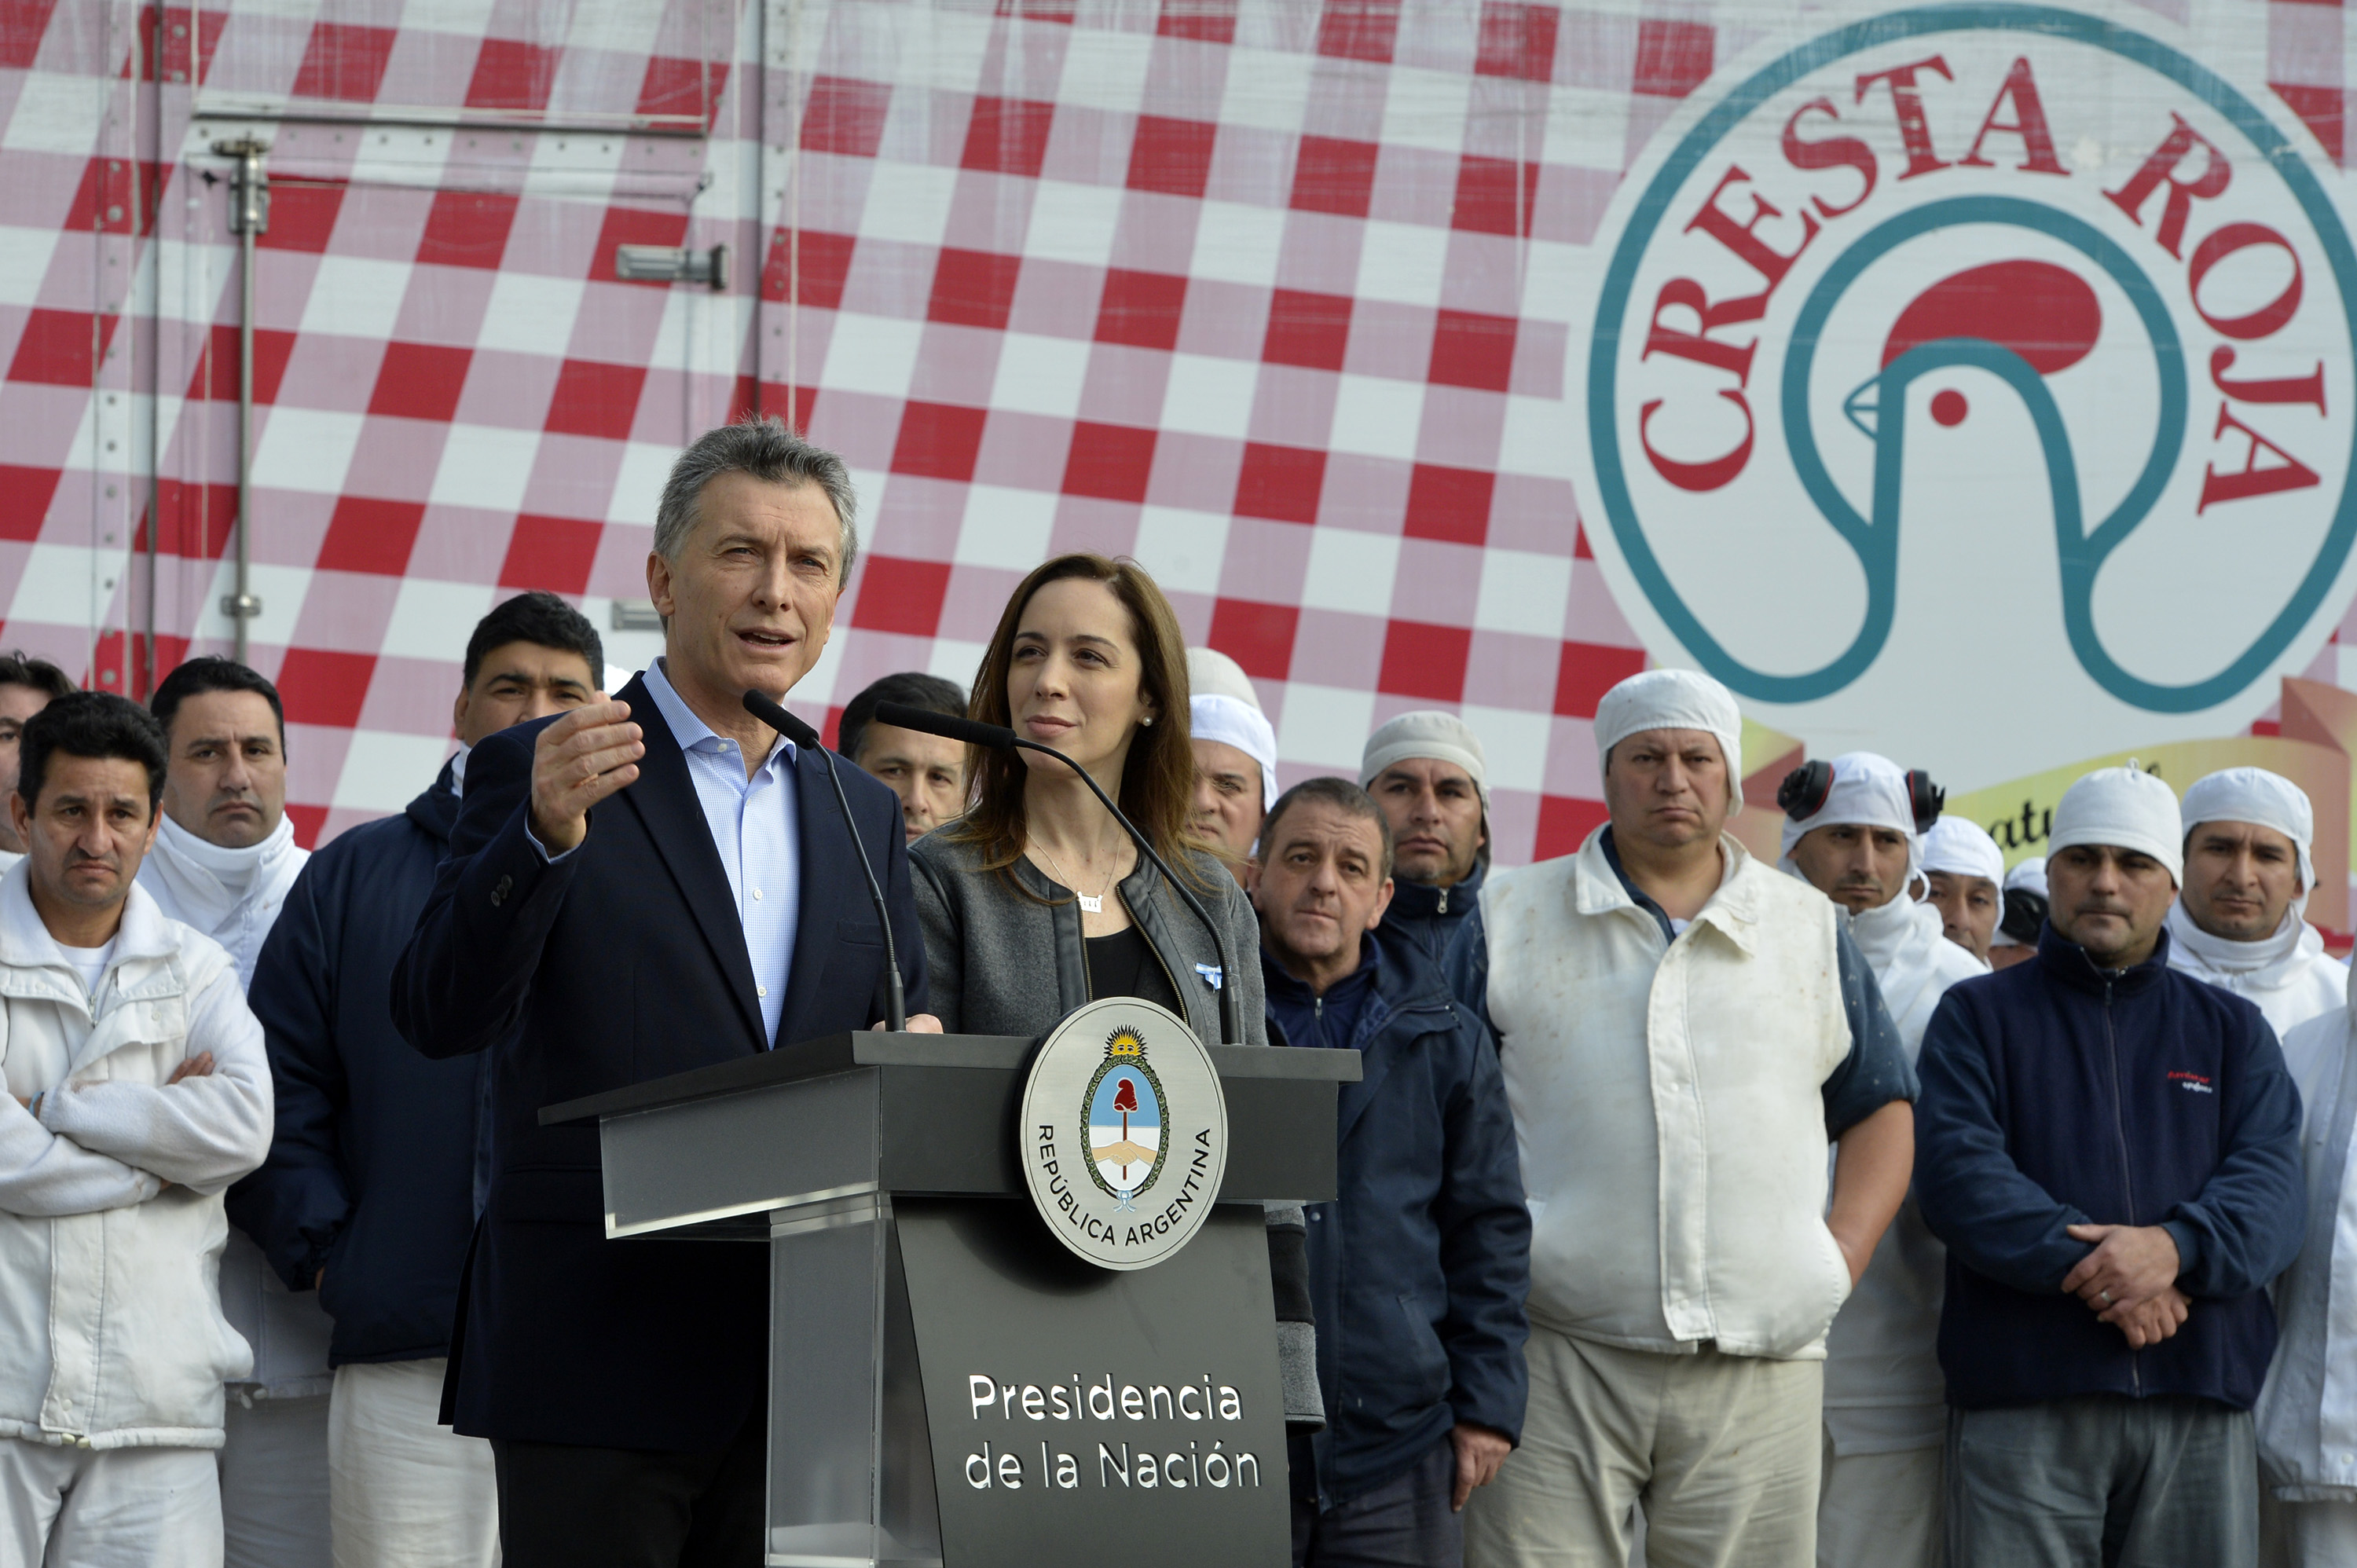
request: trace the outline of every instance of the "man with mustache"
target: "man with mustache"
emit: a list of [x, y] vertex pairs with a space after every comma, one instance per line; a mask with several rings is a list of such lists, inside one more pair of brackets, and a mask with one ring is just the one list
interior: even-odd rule
[[[1824, 1568], [1935, 1568], [1941, 1560], [1941, 1455], [1947, 1413], [1935, 1346], [1944, 1257], [1912, 1202], [1903, 1204], [1828, 1335], [1824, 1377], [1825, 1469], [1818, 1510], [1818, 1563]], [[1946, 939], [1939, 909], [1914, 896], [1924, 854], [1925, 815], [1940, 809], [1929, 779], [1862, 751], [1792, 770], [1779, 793], [1785, 809], [1782, 867], [1822, 891], [1846, 912], [1845, 929], [1870, 967], [1910, 1063], [1920, 1051], [1925, 1027], [1950, 985], [1988, 972], [1969, 951]]]
[[135, 876], [154, 840], [166, 773], [164, 737], [148, 714], [111, 693], [59, 697], [25, 725], [18, 785], [5, 803], [28, 855], [0, 880], [0, 1563], [218, 1568], [222, 1562], [221, 1510], [213, 1453], [222, 1443], [224, 1381], [246, 1375], [250, 1352], [221, 1315], [212, 1277], [225, 1232], [221, 1190], [261, 1162], [271, 1140], [273, 1091], [261, 1028], [247, 1007], [232, 961], [215, 941], [165, 916]]
[[1394, 843], [1395, 894], [1384, 918], [1391, 940], [1410, 941], [1448, 976], [1456, 993], [1479, 1011], [1485, 962], [1464, 947], [1479, 943], [1480, 921], [1474, 918], [1489, 867], [1489, 823], [1485, 756], [1478, 735], [1458, 715], [1435, 709], [1401, 714], [1376, 729], [1365, 745], [1359, 782], [1384, 811]]
[[[1825, 1335], [1904, 1197], [1912, 1155], [1912, 1074], [1872, 975], [1833, 903], [1750, 855], [1723, 825], [1741, 805], [1740, 711], [1724, 685], [1692, 671], [1658, 669], [1625, 680], [1598, 703], [1594, 727], [1609, 819], [1571, 856], [1498, 874], [1481, 894], [1490, 959], [1484, 1001], [1496, 1027], [1532, 1218], [1528, 1403], [1521, 1445], [1469, 1506], [1466, 1560], [1479, 1568], [1542, 1568], [1627, 1562], [1631, 1509], [1643, 1508], [1652, 1568], [1810, 1568], [1815, 1560]], [[1830, 1184], [1826, 1144], [1840, 1148]]]
[[2166, 783], [2131, 765], [2084, 775], [2055, 808], [2047, 868], [2051, 903], [2033, 960], [1952, 988], [1931, 1023], [1922, 1051], [1916, 1193], [1930, 1229], [1949, 1249], [1939, 1348], [1949, 1398], [1947, 1546], [1953, 1566], [2105, 1561], [2245, 1568], [2258, 1560], [2257, 1476], [2252, 1414], [2277, 1333], [2266, 1286], [2298, 1253], [2302, 1232], [2299, 1100], [2274, 1033], [2253, 1003], [2173, 970], [2165, 918], [2184, 874], [2178, 802]]
[[2349, 968], [2326, 953], [2320, 932], [2303, 919], [2308, 898], [2317, 881], [2312, 859], [2313, 811], [2307, 794], [2288, 779], [2261, 768], [2243, 767], [2214, 772], [2193, 784], [2184, 794], [2186, 880], [2180, 897], [2167, 916], [2172, 967], [2254, 1001], [2280, 1037], [2303, 1022], [2342, 1006]]
[[[257, 671], [223, 657], [201, 656], [181, 663], [157, 685], [149, 707], [166, 732], [169, 757], [155, 845], [139, 870], [140, 882], [166, 914], [210, 937], [229, 950], [241, 985], [251, 985], [256, 959], [310, 853], [296, 844], [285, 808], [287, 771], [283, 705], [274, 686]], [[312, 1291], [290, 1292], [245, 1230], [232, 1223], [220, 1276], [222, 1310], [253, 1348], [253, 1375], [231, 1390], [221, 1466], [227, 1568], [307, 1568], [330, 1552], [328, 1433], [330, 1322]]]

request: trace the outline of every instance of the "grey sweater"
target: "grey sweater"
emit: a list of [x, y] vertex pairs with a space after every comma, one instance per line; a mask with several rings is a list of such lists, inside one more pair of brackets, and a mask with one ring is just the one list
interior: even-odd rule
[[[1073, 894], [1020, 858], [1009, 870], [1033, 897], [1016, 894], [998, 873], [983, 871], [981, 846], [933, 832], [911, 846], [912, 889], [925, 944], [930, 1005], [948, 1032], [1041, 1037], [1092, 998], [1080, 910]], [[1222, 961], [1205, 929], [1152, 866], [1143, 859], [1119, 886], [1119, 896], [1168, 974], [1189, 1024], [1206, 1044], [1221, 1044], [1218, 991], [1198, 965], [1218, 971]], [[1267, 1046], [1256, 917], [1225, 867], [1207, 854], [1184, 851], [1202, 883], [1196, 894], [1221, 929], [1232, 966], [1223, 983], [1239, 986], [1236, 1009], [1242, 1045]], [[1043, 983], [1042, 959], [1051, 959], [1053, 985]]]
[[[1092, 998], [1081, 914], [1073, 893], [1019, 858], [1009, 870], [1034, 897], [1023, 897], [996, 872], [984, 870], [981, 846], [934, 832], [909, 847], [912, 890], [925, 944], [929, 1004], [947, 1032], [1040, 1037]], [[1206, 970], [1220, 972], [1223, 963], [1208, 933], [1153, 866], [1144, 859], [1119, 886], [1120, 898], [1169, 976], [1189, 1026], [1205, 1043], [1221, 1043], [1218, 992]], [[1272, 1280], [1277, 1301], [1279, 1364], [1289, 1427], [1321, 1427], [1325, 1418], [1316, 1374], [1315, 1332], [1308, 1305], [1304, 1210], [1298, 1204], [1268, 1206]], [[1243, 892], [1218, 860], [1186, 849], [1187, 865], [1202, 881], [1197, 895], [1220, 929], [1229, 953], [1221, 983], [1233, 986], [1243, 1046], [1268, 1045], [1256, 917]]]

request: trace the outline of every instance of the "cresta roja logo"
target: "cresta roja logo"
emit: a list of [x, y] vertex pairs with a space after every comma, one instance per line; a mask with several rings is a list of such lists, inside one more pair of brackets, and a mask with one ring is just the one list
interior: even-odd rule
[[2246, 724], [2317, 651], [2345, 602], [2357, 511], [2350, 491], [2356, 263], [2329, 181], [2340, 175], [2270, 92], [2246, 93], [2220, 74], [2256, 32], [2244, 7], [2169, 44], [2157, 18], [2027, 5], [1949, 5], [1899, 11], [1758, 50], [1704, 86], [1652, 139], [1608, 213], [1582, 285], [1593, 331], [1576, 406], [1588, 535], [1619, 599], [1659, 659], [1700, 666], [1818, 748], [1861, 736], [1968, 786], [2070, 755]]

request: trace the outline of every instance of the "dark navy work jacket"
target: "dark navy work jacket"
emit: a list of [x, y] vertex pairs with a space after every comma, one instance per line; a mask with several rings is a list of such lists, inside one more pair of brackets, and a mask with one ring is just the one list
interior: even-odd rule
[[[687, 1453], [721, 1447], [766, 1398], [769, 1250], [734, 1242], [606, 1240], [597, 1127], [539, 1125], [541, 1107], [754, 1054], [770, 1047], [734, 898], [680, 748], [641, 679], [619, 693], [644, 734], [640, 779], [593, 809], [586, 842], [551, 865], [526, 836], [532, 751], [543, 721], [490, 736], [472, 753], [449, 855], [393, 980], [394, 1018], [407, 1038], [428, 1057], [447, 1058], [493, 1047], [491, 1185], [463, 1294], [445, 1403], [462, 1434]], [[801, 869], [799, 924], [777, 1044], [866, 1027], [888, 1011], [885, 946], [821, 756], [806, 749], [797, 758]], [[899, 801], [884, 785], [845, 763], [839, 770], [864, 842], [884, 884], [911, 1014], [925, 1005], [924, 950], [912, 904]]]
[[447, 1355], [462, 1264], [475, 1220], [474, 1185], [484, 1057], [432, 1061], [415, 1052], [394, 1027], [390, 1003], [391, 976], [431, 891], [460, 805], [447, 766], [436, 782], [401, 814], [349, 830], [314, 854], [296, 880], [259, 956], [247, 999], [264, 1029], [275, 1090], [275, 1136], [264, 1165], [229, 1191], [229, 1216], [253, 1237], [290, 1290], [307, 1291], [324, 1265], [323, 1306], [333, 1316], [332, 1363], [429, 1359]]
[[[2168, 932], [2147, 962], [2108, 972], [2047, 925], [2035, 960], [1951, 987], [1928, 1026], [1919, 1063], [1915, 1187], [1924, 1219], [1949, 1250], [1939, 1349], [1951, 1404], [1968, 1409], [2023, 1404], [2091, 1393], [2198, 1396], [2247, 1410], [2257, 1398], [2276, 1341], [2276, 1322], [2265, 1287], [2298, 1252], [2304, 1213], [2299, 1101], [2274, 1034], [2252, 1003], [2168, 968]], [[2092, 1248], [2064, 1232], [2078, 1222], [2166, 1227], [2177, 1243], [2190, 1316], [2173, 1337], [2139, 1351], [2060, 1284]]]
[[1381, 1485], [1413, 1466], [1462, 1421], [1518, 1439], [1524, 1414], [1530, 1230], [1512, 1121], [1493, 1043], [1486, 1028], [1454, 997], [1415, 942], [1369, 940], [1369, 964], [1340, 985], [1354, 990], [1348, 1039], [1330, 1036], [1318, 997], [1264, 956], [1272, 1043], [1356, 1048], [1362, 1053], [1362, 1079], [1340, 1086], [1338, 1200], [1308, 1207], [1309, 1281], [1318, 1330], [1318, 1370], [1329, 1425], [1312, 1439], [1318, 1492], [1326, 1505]]

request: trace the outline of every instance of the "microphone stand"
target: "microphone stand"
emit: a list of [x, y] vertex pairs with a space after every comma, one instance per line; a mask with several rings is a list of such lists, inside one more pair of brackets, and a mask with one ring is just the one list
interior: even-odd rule
[[888, 988], [887, 1027], [891, 1032], [906, 1031], [904, 983], [889, 915], [877, 877], [852, 814], [832, 754], [824, 747], [814, 730], [761, 693], [750, 689], [743, 694], [742, 704], [750, 714], [782, 734], [798, 747], [815, 748], [824, 767], [862, 870], [882, 932], [888, 968]]
[[1243, 1044], [1232, 986], [1235, 973], [1223, 935], [1196, 895], [1177, 875], [1139, 829], [1122, 811], [1086, 769], [1052, 747], [1024, 738], [1007, 727], [916, 709], [904, 703], [879, 703], [873, 721], [996, 749], [1023, 749], [1051, 757], [1067, 767], [1085, 784], [1211, 936], [1222, 970], [1217, 990], [1222, 1044]]

